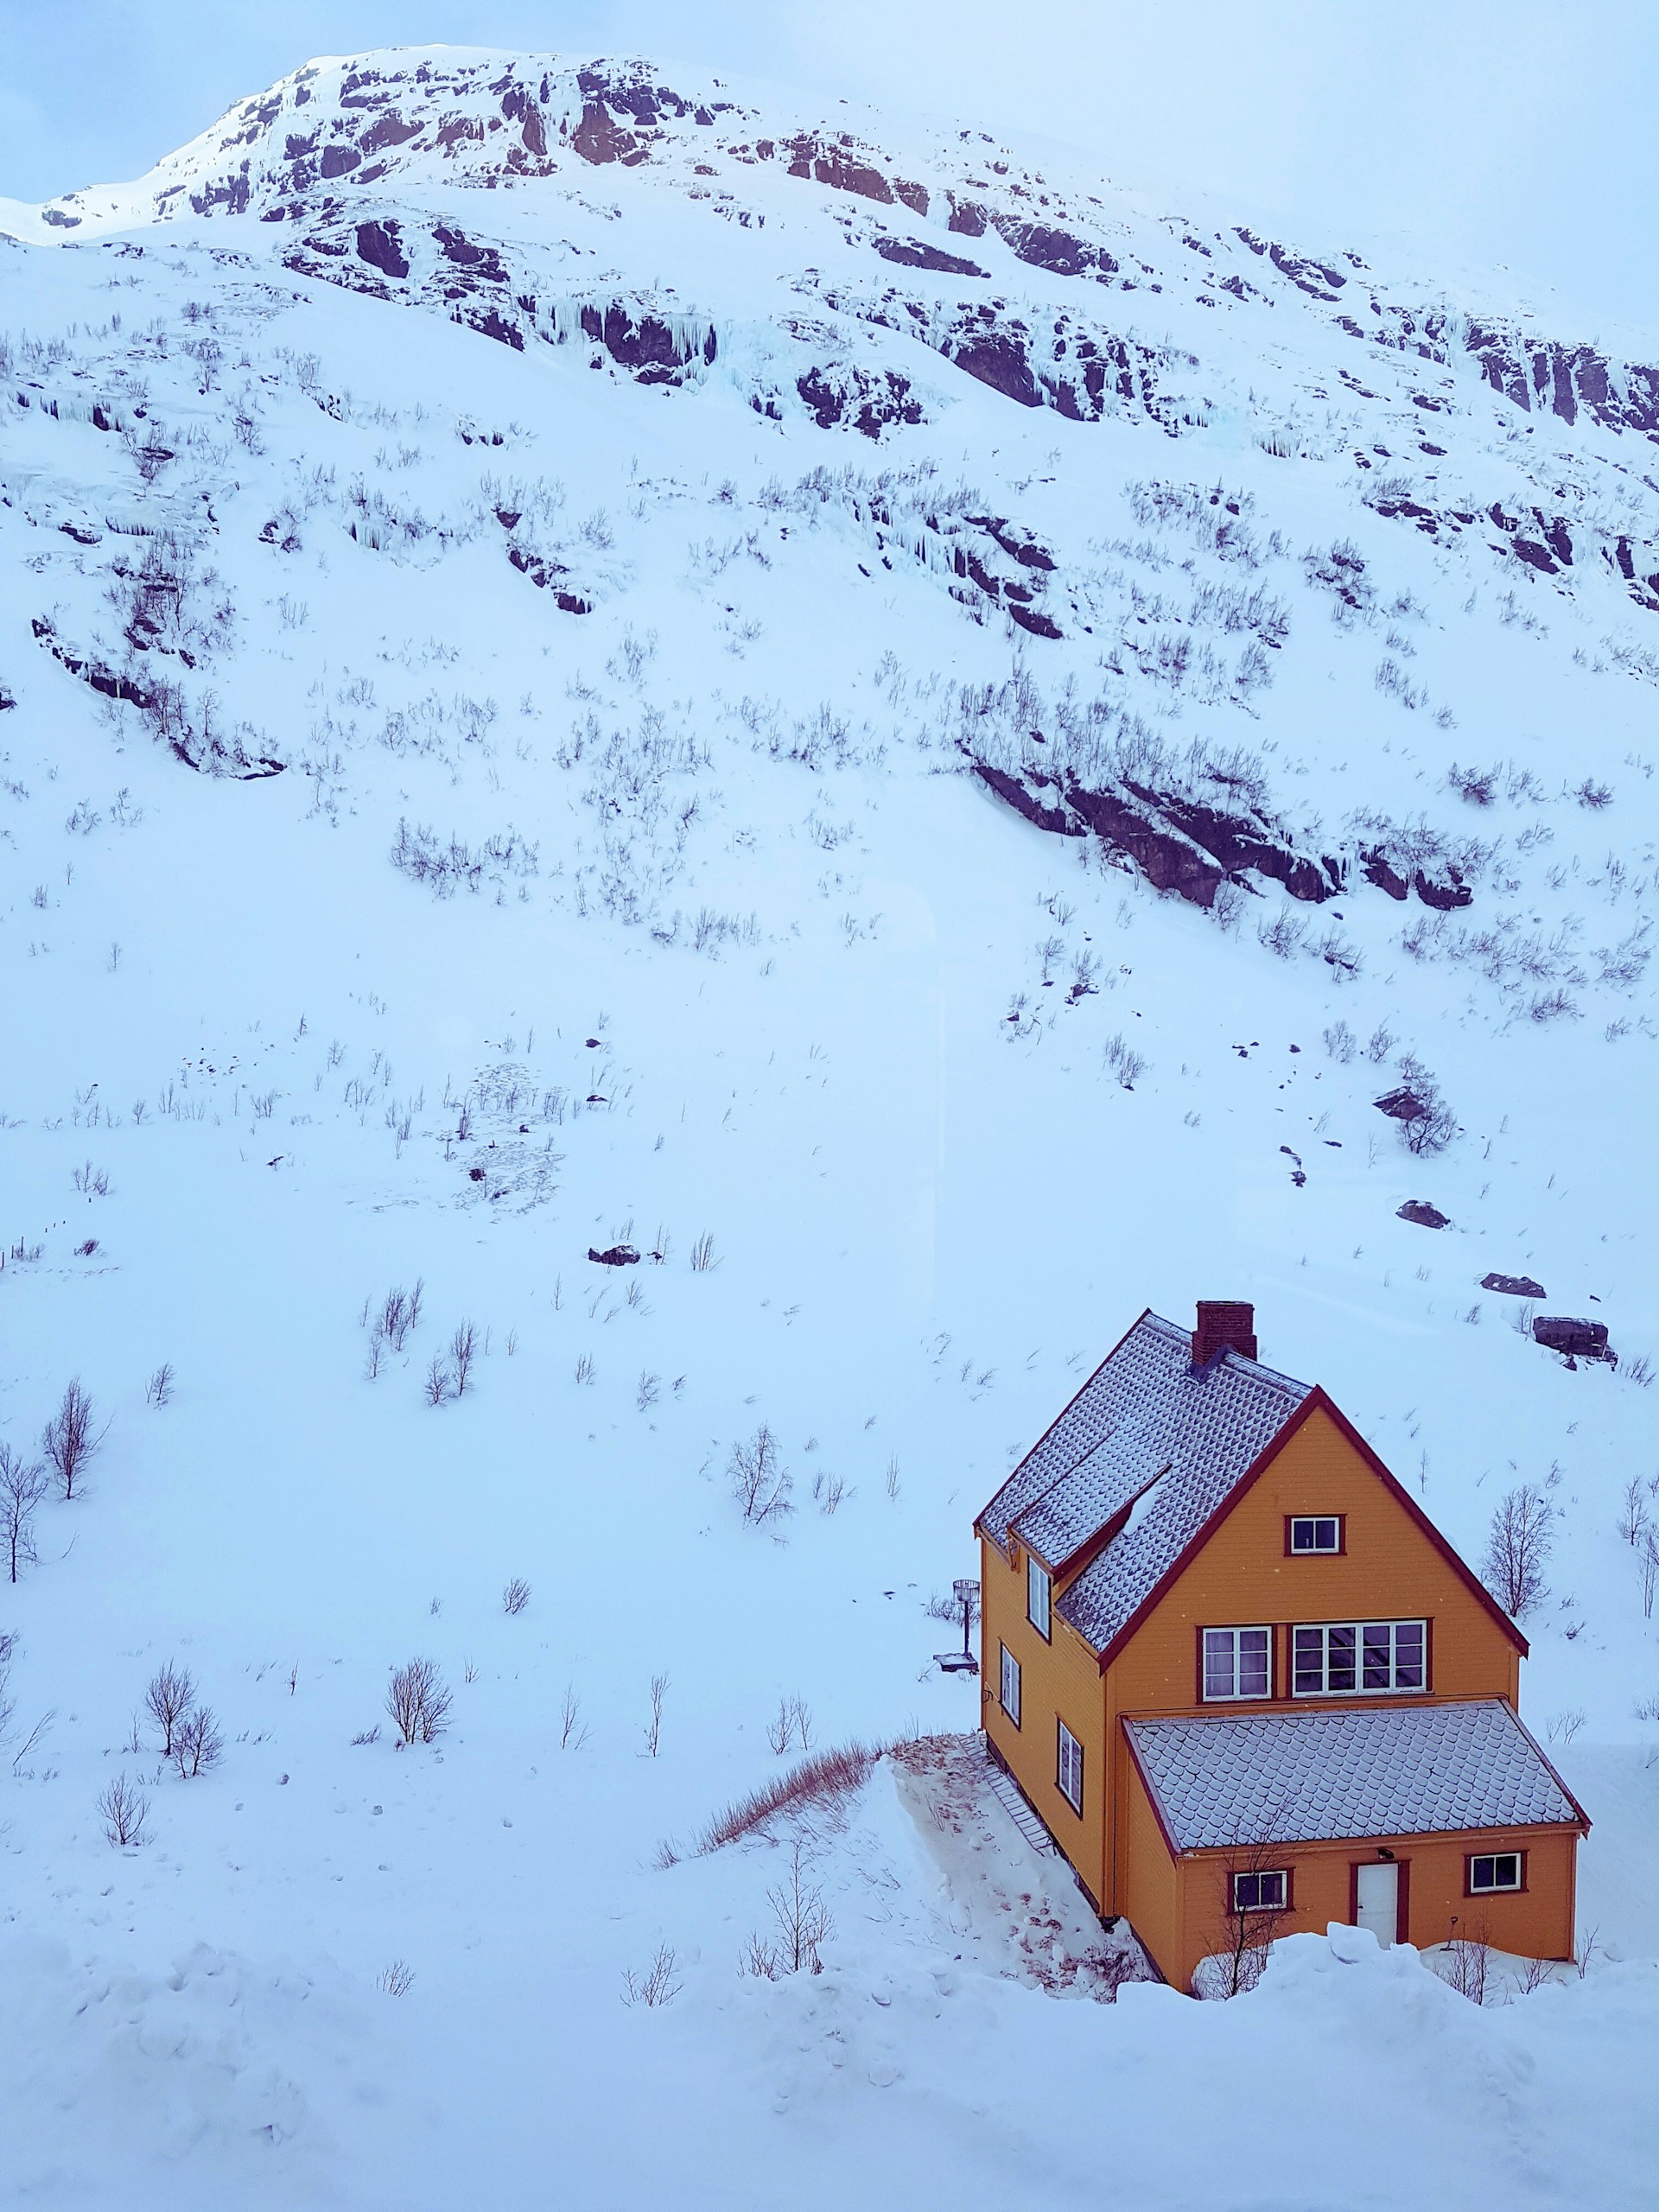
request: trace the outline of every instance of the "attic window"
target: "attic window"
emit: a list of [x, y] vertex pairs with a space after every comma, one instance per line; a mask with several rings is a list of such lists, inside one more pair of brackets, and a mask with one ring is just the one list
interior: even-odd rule
[[1051, 1637], [1051, 1581], [1048, 1573], [1035, 1556], [1027, 1554], [1027, 1614], [1030, 1623], [1046, 1640]]
[[1339, 1554], [1344, 1549], [1343, 1517], [1337, 1516], [1292, 1516], [1288, 1522], [1288, 1551], [1294, 1555]]

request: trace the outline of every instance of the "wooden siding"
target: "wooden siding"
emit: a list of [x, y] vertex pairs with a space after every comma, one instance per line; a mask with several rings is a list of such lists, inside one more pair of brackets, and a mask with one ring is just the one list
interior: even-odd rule
[[[1126, 1715], [1268, 1710], [1313, 1704], [1376, 1702], [1357, 1698], [1296, 1700], [1290, 1696], [1290, 1627], [1299, 1622], [1425, 1618], [1428, 1621], [1427, 1665], [1430, 1701], [1498, 1695], [1518, 1706], [1520, 1653], [1445, 1554], [1409, 1517], [1327, 1414], [1317, 1409], [1294, 1433], [1167, 1590], [1105, 1671], [1105, 1720], [1120, 1770], [1131, 1764], [1118, 1719]], [[1200, 1697], [1200, 1635], [1204, 1626], [1264, 1625], [1274, 1629], [1273, 1698], [1207, 1707]], [[1286, 1521], [1294, 1515], [1337, 1514], [1344, 1517], [1344, 1549], [1336, 1555], [1287, 1555]], [[1113, 1784], [1116, 1837], [1103, 1902], [1107, 1910], [1128, 1910], [1122, 1900], [1127, 1781], [1121, 1770]]]
[[[982, 1702], [987, 1733], [1096, 1904], [1102, 1900], [1106, 1834], [1103, 1808], [1109, 1781], [1101, 1681], [1096, 1655], [1056, 1613], [1052, 1618], [1052, 1641], [1046, 1641], [1027, 1618], [1025, 1554], [1020, 1550], [1013, 1564], [982, 1535]], [[1084, 1811], [1079, 1816], [1058, 1786], [1058, 1729], [1062, 1719], [1084, 1749]], [[1000, 1650], [1003, 1643], [1022, 1667], [1021, 1725], [1016, 1730], [1000, 1705]]]
[[[1353, 1922], [1353, 1868], [1376, 1860], [1379, 1843], [1395, 1851], [1406, 1891], [1405, 1940], [1423, 1949], [1456, 1937], [1476, 1938], [1515, 1955], [1568, 1961], [1573, 1955], [1577, 1830], [1553, 1827], [1401, 1838], [1392, 1837], [1283, 1847], [1268, 1855], [1268, 1864], [1291, 1871], [1293, 1906], [1271, 1918], [1272, 1935], [1323, 1931], [1329, 1923]], [[1186, 1991], [1200, 1960], [1228, 1948], [1229, 1877], [1237, 1859], [1224, 1852], [1193, 1853], [1173, 1862], [1136, 1772], [1131, 1783], [1124, 1910], [1137, 1935], [1172, 1985]], [[1472, 1852], [1524, 1850], [1527, 1886], [1522, 1891], [1471, 1898], [1465, 1895], [1466, 1860]]]

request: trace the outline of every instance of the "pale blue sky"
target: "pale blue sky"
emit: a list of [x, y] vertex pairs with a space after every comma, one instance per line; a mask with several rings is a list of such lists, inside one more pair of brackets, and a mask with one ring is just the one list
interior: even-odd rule
[[1532, 297], [1556, 322], [1587, 335], [1612, 322], [1659, 327], [1652, 118], [1659, 103], [1659, 6], [1641, 0], [0, 0], [0, 194], [28, 199], [139, 173], [232, 104], [316, 53], [444, 40], [544, 50], [636, 51], [909, 110], [1048, 137], [1079, 149], [1107, 174], [1163, 200], [1209, 192], [1318, 245], [1348, 239], [1372, 251], [1395, 232], [1408, 265], [1508, 269], [1496, 289]]

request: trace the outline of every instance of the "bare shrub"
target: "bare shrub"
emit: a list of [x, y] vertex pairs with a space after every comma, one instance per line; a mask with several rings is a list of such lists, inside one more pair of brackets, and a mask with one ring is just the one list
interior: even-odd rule
[[1512, 1618], [1519, 1619], [1541, 1602], [1548, 1591], [1543, 1572], [1552, 1548], [1551, 1510], [1543, 1491], [1533, 1484], [1523, 1484], [1509, 1490], [1492, 1515], [1482, 1576], [1491, 1592]]
[[48, 1486], [44, 1469], [40, 1464], [28, 1462], [10, 1446], [0, 1441], [0, 1551], [10, 1582], [17, 1583], [22, 1567], [35, 1563], [37, 1557], [33, 1535], [33, 1516]]
[[1306, 918], [1294, 913], [1287, 906], [1281, 906], [1269, 915], [1263, 916], [1257, 925], [1256, 935], [1261, 944], [1281, 958], [1289, 959], [1302, 946], [1308, 927]]
[[1354, 1034], [1349, 1024], [1339, 1018], [1322, 1032], [1323, 1041], [1329, 1056], [1342, 1064], [1349, 1063], [1353, 1059], [1357, 1047]]
[[175, 1371], [170, 1363], [163, 1362], [152, 1374], [146, 1385], [145, 1393], [146, 1402], [156, 1408], [164, 1408], [171, 1402], [175, 1383]]
[[509, 1580], [503, 1592], [504, 1611], [512, 1618], [523, 1612], [529, 1602], [531, 1592], [530, 1584], [521, 1578], [514, 1577]]
[[193, 1708], [178, 1721], [173, 1731], [172, 1758], [181, 1778], [194, 1777], [218, 1764], [223, 1751], [223, 1738], [212, 1709], [204, 1706]]
[[399, 1997], [408, 1993], [415, 1978], [414, 1971], [399, 1958], [390, 1962], [376, 1978], [376, 1986], [390, 1996]]
[[417, 1656], [394, 1672], [386, 1694], [385, 1707], [398, 1732], [398, 1748], [431, 1743], [445, 1730], [453, 1698], [433, 1661]]
[[1465, 1936], [1453, 1936], [1446, 1943], [1438, 1971], [1450, 1986], [1478, 2006], [1485, 2003], [1491, 1952], [1483, 1927]]
[[92, 1401], [76, 1378], [67, 1386], [59, 1408], [42, 1432], [42, 1447], [57, 1476], [63, 1499], [71, 1501], [86, 1464], [98, 1450], [107, 1431], [93, 1433]]
[[810, 1972], [816, 1974], [823, 1971], [821, 1948], [833, 1932], [833, 1923], [819, 1888], [803, 1876], [803, 1847], [798, 1840], [792, 1845], [790, 1872], [766, 1893], [779, 1929], [778, 1964], [783, 1973]]
[[703, 1232], [694, 1243], [690, 1254], [690, 1266], [695, 1272], [704, 1272], [710, 1270], [715, 1266], [713, 1237], [709, 1232]]
[[672, 1947], [660, 1943], [648, 1967], [638, 1974], [632, 1968], [625, 1970], [623, 2003], [627, 2005], [643, 2005], [652, 2008], [666, 2005], [680, 1993], [683, 1983], [676, 1980], [677, 1954]]
[[652, 1758], [657, 1757], [659, 1750], [664, 1704], [670, 1680], [664, 1674], [652, 1676], [650, 1687], [651, 1716], [645, 1732], [647, 1751]]
[[781, 1463], [777, 1440], [768, 1424], [762, 1422], [752, 1440], [733, 1446], [728, 1469], [733, 1494], [746, 1522], [754, 1526], [785, 1517], [794, 1510], [790, 1501], [793, 1478]]
[[194, 1702], [194, 1687], [190, 1673], [168, 1662], [152, 1679], [145, 1692], [145, 1707], [164, 1736], [161, 1753], [165, 1759], [173, 1757], [175, 1735], [181, 1724]]
[[465, 1395], [478, 1351], [478, 1333], [474, 1324], [468, 1319], [457, 1325], [451, 1341], [450, 1354], [454, 1367], [454, 1393], [456, 1398]]
[[112, 1780], [99, 1796], [96, 1807], [104, 1821], [105, 1835], [112, 1847], [124, 1849], [141, 1845], [145, 1840], [145, 1829], [149, 1810], [149, 1798], [124, 1773]]
[[706, 1823], [697, 1840], [698, 1854], [705, 1855], [765, 1829], [772, 1820], [816, 1808], [830, 1809], [864, 1784], [886, 1748], [855, 1742], [809, 1755], [790, 1770], [734, 1802]]
[[423, 1384], [423, 1394], [428, 1404], [435, 1407], [444, 1404], [454, 1392], [454, 1379], [452, 1371], [441, 1355], [435, 1355], [431, 1360]]

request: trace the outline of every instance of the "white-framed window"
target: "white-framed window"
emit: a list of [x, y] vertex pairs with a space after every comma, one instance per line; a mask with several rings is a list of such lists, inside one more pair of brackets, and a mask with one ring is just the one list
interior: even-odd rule
[[1240, 1915], [1260, 1911], [1274, 1911], [1286, 1909], [1288, 1902], [1288, 1871], [1270, 1869], [1247, 1872], [1234, 1872], [1231, 1877], [1231, 1911]]
[[1293, 1629], [1293, 1691], [1297, 1696], [1331, 1695], [1423, 1690], [1426, 1687], [1427, 1623], [1419, 1620], [1299, 1624]]
[[1266, 1626], [1204, 1630], [1203, 1634], [1204, 1700], [1209, 1701], [1263, 1698], [1271, 1694], [1271, 1630]]
[[1083, 1808], [1084, 1778], [1084, 1750], [1064, 1721], [1058, 1721], [1057, 1782], [1061, 1791], [1076, 1811], [1081, 1814]]
[[1337, 1516], [1299, 1516], [1289, 1518], [1289, 1549], [1293, 1554], [1302, 1555], [1338, 1554], [1342, 1550], [1342, 1518]]
[[1005, 1644], [1001, 1644], [1000, 1695], [1001, 1708], [1017, 1728], [1020, 1724], [1021, 1707], [1021, 1673], [1020, 1663]]
[[1046, 1640], [1051, 1636], [1051, 1581], [1048, 1573], [1036, 1557], [1027, 1553], [1027, 1616], [1031, 1624]]
[[1517, 1851], [1470, 1855], [1468, 1862], [1468, 1893], [1472, 1896], [1519, 1891], [1522, 1888], [1522, 1853]]

